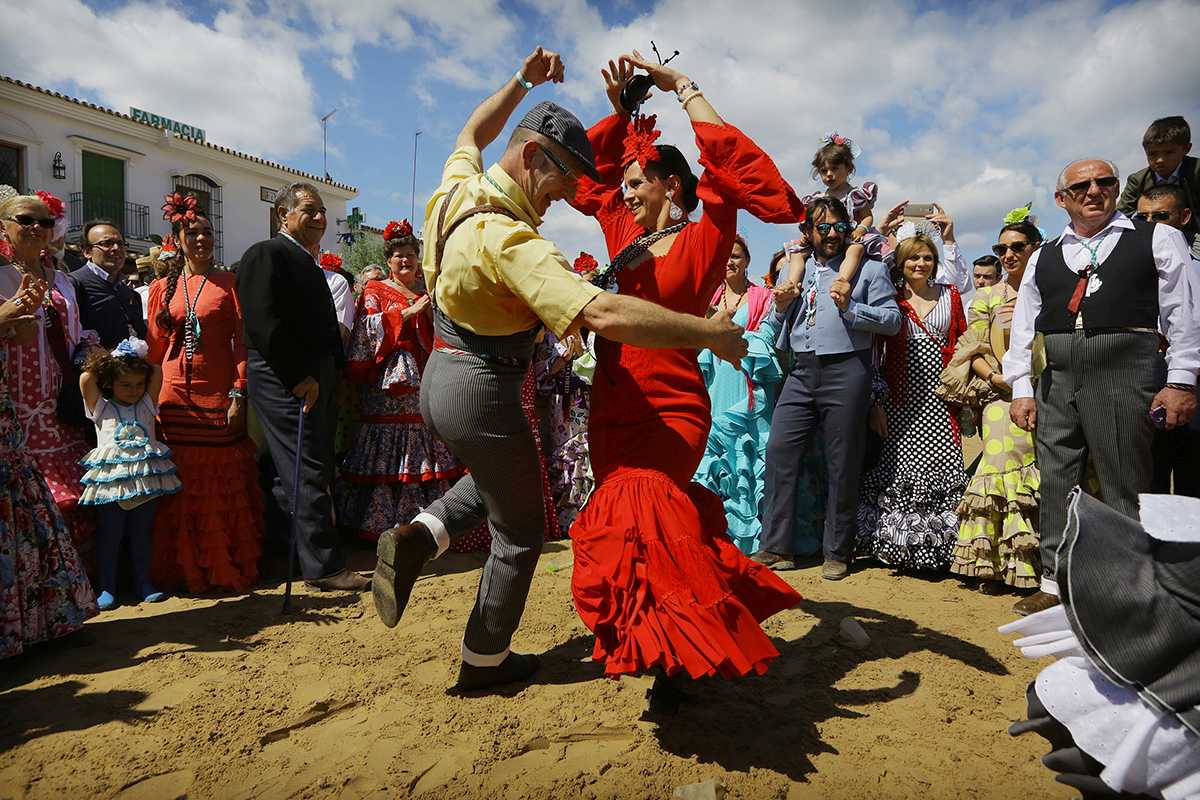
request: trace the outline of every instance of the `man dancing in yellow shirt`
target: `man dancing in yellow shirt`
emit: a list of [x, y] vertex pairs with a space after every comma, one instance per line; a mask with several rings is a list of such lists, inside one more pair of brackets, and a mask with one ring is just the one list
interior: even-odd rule
[[737, 364], [747, 351], [741, 330], [725, 312], [708, 319], [677, 313], [636, 298], [603, 292], [574, 275], [563, 253], [536, 230], [552, 202], [573, 197], [579, 174], [598, 178], [586, 130], [572, 113], [548, 101], [536, 105], [516, 127], [499, 162], [484, 171], [480, 152], [497, 137], [526, 92], [547, 81], [563, 82], [564, 70], [559, 55], [539, 47], [527, 57], [520, 71], [470, 115], [444, 168], [442, 182], [427, 204], [424, 229], [436, 245], [424, 248], [423, 269], [435, 309], [435, 348], [422, 379], [421, 408], [425, 422], [470, 470], [447, 494], [413, 519], [380, 536], [372, 590], [380, 619], [390, 627], [398, 623], [423, 564], [446, 550], [452, 539], [475, 528], [486, 516], [493, 543], [463, 640], [458, 690], [477, 690], [528, 679], [538, 667], [538, 657], [510, 652], [510, 641], [521, 617], [542, 544], [544, 516], [535, 439], [520, 406], [519, 391], [530, 363], [535, 337], [543, 324], [560, 338], [584, 326], [611, 339], [643, 347], [708, 349]]

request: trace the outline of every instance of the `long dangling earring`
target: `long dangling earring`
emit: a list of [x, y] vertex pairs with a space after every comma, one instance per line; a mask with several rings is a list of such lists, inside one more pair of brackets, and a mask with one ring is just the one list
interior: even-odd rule
[[674, 203], [673, 192], [668, 192], [667, 197], [670, 205], [669, 214], [670, 219], [677, 221], [681, 220], [684, 216], [684, 212], [679, 206]]

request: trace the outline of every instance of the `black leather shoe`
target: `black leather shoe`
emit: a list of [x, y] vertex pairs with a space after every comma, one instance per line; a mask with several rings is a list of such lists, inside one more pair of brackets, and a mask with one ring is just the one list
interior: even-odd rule
[[307, 586], [323, 591], [348, 591], [361, 592], [366, 590], [370, 585], [370, 580], [348, 569], [344, 569], [339, 572], [323, 578], [304, 581]]
[[527, 680], [539, 669], [540, 661], [536, 655], [511, 652], [500, 665], [493, 667], [479, 667], [465, 663], [461, 664], [458, 680], [454, 688], [458, 692], [477, 691]]
[[436, 544], [430, 531], [420, 522], [395, 527], [381, 534], [377, 543], [377, 563], [370, 583], [375, 606], [380, 619], [387, 627], [395, 627], [403, 614], [411, 593], [412, 588], [424, 565], [436, 552]]

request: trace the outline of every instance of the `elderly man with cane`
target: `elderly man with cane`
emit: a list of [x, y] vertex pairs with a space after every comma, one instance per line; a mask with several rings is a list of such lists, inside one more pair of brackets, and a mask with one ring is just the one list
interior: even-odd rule
[[331, 294], [317, 257], [327, 221], [326, 210], [317, 187], [300, 181], [280, 190], [274, 207], [281, 227], [277, 237], [251, 246], [241, 260], [237, 276], [237, 291], [244, 318], [249, 398], [259, 420], [278, 475], [273, 491], [279, 507], [292, 510], [290, 539], [307, 584], [317, 589], [363, 591], [370, 581], [347, 569], [333, 523], [330, 488], [334, 463], [333, 448], [336, 419], [335, 389], [338, 365], [344, 358], [342, 337]]
[[573, 197], [580, 174], [597, 178], [593, 152], [584, 128], [574, 115], [549, 101], [538, 104], [518, 123], [498, 163], [484, 171], [480, 152], [499, 135], [516, 106], [536, 85], [564, 80], [560, 56], [538, 47], [510, 80], [471, 114], [444, 169], [442, 182], [427, 205], [424, 231], [436, 244], [425, 248], [423, 268], [435, 308], [435, 347], [422, 380], [421, 407], [425, 421], [471, 472], [416, 518], [381, 535], [373, 586], [376, 607], [384, 624], [397, 625], [423, 563], [445, 551], [453, 537], [469, 532], [486, 517], [494, 539], [463, 641], [458, 690], [477, 690], [526, 679], [538, 668], [538, 657], [510, 652], [510, 641], [521, 617], [543, 540], [543, 511], [535, 440], [520, 407], [519, 390], [530, 363], [535, 337], [543, 324], [559, 337], [585, 326], [604, 337], [645, 347], [704, 348], [737, 363], [747, 350], [741, 331], [725, 312], [709, 319], [676, 313], [646, 301], [602, 291], [573, 275], [566, 257], [537, 231], [552, 202]]
[[[1014, 313], [1010, 347], [1004, 359], [1004, 379], [1014, 389], [1010, 415], [1015, 424], [1036, 434], [1037, 459], [1041, 474], [1040, 526], [1043, 575], [1040, 591], [1018, 602], [1013, 609], [1024, 616], [1057, 605], [1056, 556], [1067, 519], [1068, 494], [1083, 483], [1089, 458], [1096, 468], [1102, 502], [1129, 518], [1139, 517], [1138, 494], [1148, 491], [1153, 474], [1151, 451], [1155, 427], [1170, 429], [1187, 424], [1196, 411], [1196, 382], [1200, 359], [1200, 327], [1193, 315], [1185, 269], [1192, 268], [1182, 234], [1169, 226], [1131, 220], [1116, 209], [1119, 180], [1115, 166], [1102, 158], [1071, 162], [1059, 175], [1054, 196], [1071, 221], [1058, 238], [1045, 244], [1030, 258], [1020, 285]], [[1039, 332], [1043, 337], [1047, 362], [1035, 390], [1031, 378], [1032, 344]]]

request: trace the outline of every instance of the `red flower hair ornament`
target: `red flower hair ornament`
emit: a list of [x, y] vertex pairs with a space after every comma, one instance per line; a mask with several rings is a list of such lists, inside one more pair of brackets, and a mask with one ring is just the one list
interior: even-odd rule
[[340, 269], [343, 263], [342, 257], [334, 253], [327, 251], [320, 254], [319, 264], [322, 268], [328, 271], [336, 271]]
[[164, 195], [164, 202], [162, 206], [163, 218], [173, 224], [182, 221], [188, 223], [195, 221], [197, 217], [197, 198], [192, 194], [184, 195], [176, 192], [171, 194]]
[[65, 207], [63, 201], [51, 193], [43, 190], [39, 190], [35, 192], [36, 196], [40, 198], [50, 213], [56, 219], [61, 219], [65, 214]]
[[658, 160], [659, 155], [654, 143], [661, 136], [661, 132], [655, 128], [656, 120], [656, 114], [647, 116], [636, 116], [630, 119], [626, 136], [624, 140], [624, 152], [622, 158], [622, 164], [627, 165], [635, 160], [644, 170], [649, 163]]
[[593, 256], [586, 252], [582, 252], [575, 260], [573, 264], [573, 272], [582, 274], [592, 272], [598, 269], [599, 265], [597, 261]]
[[412, 237], [414, 234], [413, 227], [407, 218], [400, 222], [393, 220], [388, 222], [383, 231], [383, 239], [385, 243], [394, 239]]

